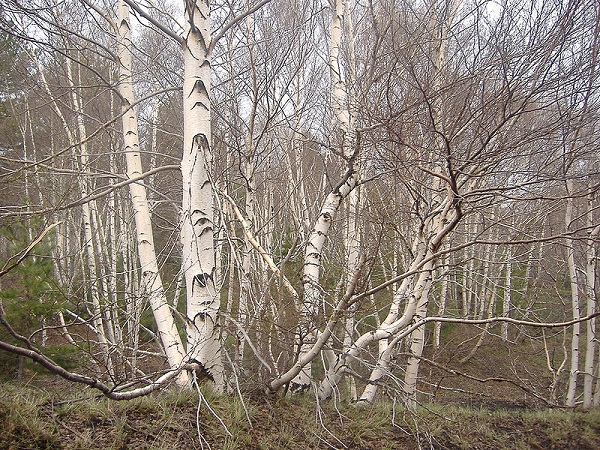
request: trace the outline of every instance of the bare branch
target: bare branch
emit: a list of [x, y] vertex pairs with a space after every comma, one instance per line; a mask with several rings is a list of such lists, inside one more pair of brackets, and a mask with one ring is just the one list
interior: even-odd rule
[[[221, 28], [221, 30], [213, 37], [209, 46], [209, 54], [211, 54], [215, 47], [217, 42], [227, 33], [227, 31], [239, 23], [239, 22], [255, 12], [271, 1], [272, 0], [262, 0], [257, 4], [243, 13], [233, 18]], [[130, 0], [124, 0], [129, 3]]]
[[135, 13], [147, 20], [154, 26], [163, 33], [174, 40], [181, 45], [183, 42], [183, 38], [174, 32], [163, 25], [158, 21], [148, 14], [133, 1], [131, 0], [123, 0], [127, 5], [135, 11]]
[[[0, 277], [5, 275], [19, 265], [28, 255], [39, 242], [53, 229], [63, 222], [57, 222], [47, 227], [40, 235], [29, 244], [29, 246], [24, 249], [16, 255], [10, 258], [4, 265], [4, 266], [0, 272]], [[15, 258], [17, 258], [15, 262], [11, 264], [11, 261]]]

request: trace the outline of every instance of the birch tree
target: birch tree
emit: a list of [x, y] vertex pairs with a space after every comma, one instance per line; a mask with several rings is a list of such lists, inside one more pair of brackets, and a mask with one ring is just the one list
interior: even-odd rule
[[[134, 213], [138, 252], [141, 269], [141, 291], [143, 295], [147, 295], [157, 326], [159, 335], [169, 363], [169, 367], [176, 369], [183, 363], [185, 351], [164, 291], [162, 278], [158, 267], [156, 254], [154, 246], [154, 237], [145, 184], [141, 181], [128, 185]], [[119, 0], [117, 30], [118, 41], [119, 91], [122, 103], [122, 121], [124, 150], [127, 167], [127, 174], [130, 179], [136, 178], [143, 174], [140, 149], [137, 110], [134, 106], [135, 101], [132, 78], [131, 30], [128, 5], [123, 0]], [[189, 381], [183, 372], [178, 379], [178, 383], [185, 386]]]

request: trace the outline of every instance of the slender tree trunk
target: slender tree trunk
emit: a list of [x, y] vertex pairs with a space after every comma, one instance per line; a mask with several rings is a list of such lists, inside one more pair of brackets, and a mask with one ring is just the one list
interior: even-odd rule
[[[420, 364], [420, 359], [423, 353], [425, 342], [425, 326], [420, 327], [411, 334], [410, 352], [411, 356], [409, 356], [405, 373], [403, 388], [403, 392], [407, 406], [412, 409], [415, 409], [417, 405], [416, 394], [417, 388], [418, 372]], [[420, 298], [415, 313], [413, 320], [415, 323], [427, 316], [428, 298], [432, 280], [431, 278], [433, 266], [431, 263], [431, 267], [424, 267], [427, 271], [420, 281], [422, 285]]]
[[[568, 387], [566, 398], [566, 406], [574, 406], [577, 388], [577, 380], [579, 372], [579, 353], [580, 335], [581, 323], [575, 323], [572, 328], [571, 351], [570, 367]], [[567, 263], [569, 272], [572, 306], [572, 319], [577, 321], [580, 317], [580, 308], [579, 287], [577, 269], [575, 259], [575, 253], [574, 240], [570, 238], [566, 238]], [[573, 180], [567, 180], [567, 202], [565, 216], [565, 227], [570, 228], [573, 219], [574, 201], [571, 195], [573, 191]]]
[[[92, 213], [95, 202], [91, 202], [82, 204], [82, 217], [88, 273], [89, 273], [90, 299], [91, 306], [90, 313], [92, 322], [102, 354], [103, 361], [109, 373], [113, 372], [109, 349], [109, 344], [105, 330], [98, 286], [95, 249], [94, 244], [96, 237], [92, 229]], [[79, 139], [76, 138], [76, 133], [72, 132], [70, 126], [59, 107], [51, 92], [43, 72], [40, 68], [41, 80], [47, 92], [53, 100], [53, 107], [62, 122], [70, 144], [74, 145], [79, 140], [79, 163], [83, 171], [88, 167], [88, 153], [85, 139], [87, 135], [78, 96], [76, 90], [71, 60], [66, 58], [67, 77], [71, 93], [71, 99], [75, 115]], [[91, 191], [87, 181], [82, 178], [82, 174], [78, 179], [81, 197], [85, 197]]]
[[181, 167], [183, 180], [182, 223], [181, 237], [182, 247], [182, 268], [185, 274], [187, 298], [187, 350], [189, 359], [201, 365], [206, 376], [213, 381], [216, 389], [222, 392], [224, 385], [224, 379], [220, 333], [219, 305], [220, 299], [215, 280], [216, 266], [214, 240], [214, 220], [212, 167], [213, 163], [210, 92], [211, 75], [210, 50], [211, 37], [210, 30], [210, 11], [209, 2], [204, 0], [187, 1], [185, 11], [183, 108], [184, 118], [184, 146]]
[[[594, 313], [596, 309], [596, 265], [597, 255], [594, 241], [600, 231], [600, 226], [594, 227], [593, 214], [593, 192], [588, 193], [588, 208], [586, 216], [587, 224], [591, 230], [590, 237], [587, 241], [586, 262], [586, 284], [585, 288], [586, 300], [586, 315], [590, 315]], [[593, 403], [594, 389], [594, 368], [596, 348], [596, 320], [593, 319], [586, 322], [586, 345], [583, 402], [583, 408], [590, 409]]]
[[[511, 304], [512, 294], [512, 247], [509, 245], [507, 248], [505, 268], [505, 280], [504, 284], [503, 305], [502, 303], [503, 308], [502, 313], [503, 317], [509, 317], [510, 315]], [[507, 321], [502, 323], [501, 334], [503, 341], [508, 341], [508, 325]]]
[[[303, 275], [304, 297], [300, 317], [300, 323], [298, 329], [298, 341], [300, 345], [299, 358], [303, 357], [312, 347], [317, 337], [314, 325], [317, 312], [322, 300], [322, 288], [320, 284], [321, 256], [332, 223], [341, 203], [356, 186], [356, 174], [353, 170], [349, 170], [339, 183], [327, 197], [309, 237], [305, 252]], [[292, 382], [292, 392], [304, 391], [310, 386], [312, 379], [311, 366], [309, 362]]]
[[[445, 316], [449, 290], [449, 255], [446, 254], [443, 258], [442, 262], [438, 270], [442, 275], [439, 298], [438, 316], [441, 317]], [[434, 326], [434, 334], [433, 345], [436, 350], [439, 349], [441, 342], [441, 322], [436, 322]]]
[[[242, 167], [245, 184], [245, 215], [251, 229], [256, 229], [256, 212], [255, 145], [254, 137], [259, 96], [258, 89], [258, 79], [254, 51], [255, 44], [254, 39], [254, 21], [251, 14], [246, 19], [246, 33], [249, 67], [252, 87], [251, 108], [249, 116], [248, 132], [245, 138], [245, 148], [244, 163]], [[243, 327], [247, 327], [250, 314], [250, 304], [252, 300], [252, 283], [251, 276], [253, 263], [252, 246], [246, 234], [244, 234], [244, 243], [242, 253], [242, 264], [240, 272], [240, 290], [238, 308], [238, 321]], [[238, 330], [238, 340], [237, 357], [241, 360], [243, 356], [245, 339], [242, 330]], [[246, 8], [249, 9], [249, 2], [246, 0]]]
[[[143, 181], [129, 184], [129, 191], [132, 203], [134, 214], [138, 254], [141, 268], [141, 293], [148, 298], [155, 320], [161, 342], [171, 368], [177, 368], [183, 361], [185, 353], [184, 348], [165, 294], [156, 256], [150, 211], [146, 189]], [[119, 20], [118, 24], [119, 58], [119, 91], [122, 101], [122, 120], [124, 143], [124, 150], [127, 167], [127, 177], [133, 178], [143, 173], [140, 151], [137, 111], [133, 106], [135, 102], [132, 80], [131, 30], [129, 23], [129, 8], [123, 0], [119, 0]], [[190, 381], [183, 371], [177, 380], [178, 384], [185, 385]]]
[[[329, 194], [318, 217], [314, 227], [309, 236], [305, 254], [303, 279], [304, 293], [304, 299], [298, 333], [298, 339], [300, 347], [298, 358], [301, 358], [309, 352], [317, 338], [316, 331], [313, 327], [314, 320], [319, 306], [322, 300], [322, 288], [320, 284], [320, 275], [322, 251], [331, 225], [341, 203], [356, 187], [357, 175], [350, 162], [350, 168], [336, 188]], [[340, 51], [342, 43], [342, 35], [343, 17], [347, 6], [345, 0], [335, 0], [332, 13], [329, 64], [332, 92], [331, 97], [332, 107], [341, 135], [341, 152], [349, 160], [354, 160], [354, 134], [348, 102], [347, 84], [343, 77], [342, 64], [340, 57]], [[305, 390], [309, 387], [312, 380], [312, 374], [311, 363], [308, 363], [292, 382], [292, 392]]]

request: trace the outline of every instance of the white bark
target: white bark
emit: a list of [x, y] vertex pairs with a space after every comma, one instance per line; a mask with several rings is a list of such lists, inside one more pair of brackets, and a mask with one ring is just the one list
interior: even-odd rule
[[[298, 340], [300, 345], [299, 358], [303, 357], [312, 347], [316, 339], [316, 331], [310, 325], [314, 320], [318, 307], [322, 301], [322, 289], [320, 285], [320, 274], [322, 250], [334, 217], [338, 210], [342, 200], [352, 192], [356, 186], [357, 174], [351, 167], [340, 183], [328, 196], [321, 210], [314, 227], [309, 236], [305, 252], [303, 278], [304, 298], [298, 334]], [[340, 51], [342, 43], [342, 33], [343, 17], [347, 7], [346, 0], [335, 0], [334, 7], [332, 13], [329, 64], [332, 91], [331, 100], [335, 119], [341, 133], [341, 151], [345, 158], [353, 159], [354, 130], [352, 130], [351, 115], [348, 104], [347, 84], [342, 75], [342, 65], [340, 57]], [[309, 362], [292, 382], [292, 392], [304, 390], [309, 387], [312, 379], [311, 365]], [[351, 256], [355, 262], [349, 260], [349, 264], [358, 264], [358, 255], [354, 249]]]
[[[503, 317], [509, 317], [510, 315], [512, 292], [512, 248], [509, 244], [507, 247], [505, 274], [504, 290], [503, 299], [503, 311], [502, 313]], [[503, 322], [501, 329], [501, 336], [504, 341], [508, 341], [508, 322]]]
[[219, 315], [219, 293], [215, 284], [216, 263], [215, 258], [214, 234], [213, 185], [211, 177], [213, 161], [210, 104], [211, 67], [210, 62], [210, 11], [208, 0], [187, 1], [185, 10], [183, 103], [184, 121], [184, 143], [182, 163], [183, 190], [181, 242], [183, 247], [182, 266], [185, 275], [187, 298], [187, 350], [190, 360], [198, 363], [208, 377], [214, 381], [217, 390], [223, 390], [224, 379], [221, 349]]
[[[574, 406], [577, 387], [577, 380], [579, 372], [579, 355], [580, 333], [581, 324], [577, 323], [573, 325], [572, 333], [570, 367], [568, 387], [565, 404], [568, 406]], [[579, 287], [575, 255], [574, 240], [570, 238], [565, 239], [567, 258], [567, 262], [569, 273], [571, 293], [572, 315], [574, 321], [580, 318], [580, 310]], [[567, 180], [567, 202], [565, 214], [565, 224], [568, 229], [573, 219], [574, 200], [571, 194], [573, 191], [573, 180]]]
[[[459, 219], [457, 212], [454, 208], [454, 195], [449, 186], [445, 186], [440, 177], [436, 176], [433, 181], [431, 199], [434, 209], [425, 223], [423, 239], [427, 248], [427, 255], [435, 253], [442, 241], [455, 225]], [[439, 89], [445, 68], [445, 63], [447, 56], [448, 32], [461, 0], [447, 2], [443, 11], [438, 11], [433, 6], [431, 19], [435, 45], [433, 52], [434, 75], [433, 88], [434, 94]], [[416, 405], [416, 389], [419, 366], [425, 343], [425, 327], [420, 327], [411, 334], [410, 352], [404, 377], [403, 392], [407, 406], [414, 409]], [[412, 321], [417, 322], [426, 317], [432, 279], [433, 261], [429, 261], [425, 266], [416, 287], [418, 295], [417, 305]], [[437, 133], [443, 130], [444, 112], [439, 100], [433, 99], [431, 106], [432, 125]], [[444, 144], [440, 142], [440, 137], [435, 134], [434, 138], [436, 154], [434, 158], [438, 158], [444, 154]], [[434, 167], [432, 172], [444, 173], [442, 167]], [[367, 399], [371, 403], [374, 399], [374, 395]], [[446, 224], [452, 224], [449, 229]], [[446, 196], [442, 193], [446, 189]], [[376, 383], [369, 386], [376, 387]]]
[[[595, 287], [596, 279], [596, 266], [597, 254], [594, 240], [597, 239], [600, 230], [600, 226], [593, 227], [593, 194], [588, 194], [588, 210], [586, 215], [587, 225], [591, 227], [590, 237], [587, 241], [586, 262], [586, 282], [585, 286], [586, 300], [586, 315], [590, 315], [594, 313], [596, 308], [596, 291]], [[583, 398], [583, 407], [589, 409], [593, 405], [594, 395], [594, 370], [596, 346], [596, 320], [592, 319], [586, 323], [586, 341], [585, 366]]]
[[[386, 318], [377, 329], [363, 334], [345, 351], [337, 355], [335, 362], [327, 370], [324, 378], [319, 387], [319, 397], [323, 399], [329, 398], [341, 379], [350, 361], [358, 356], [361, 350], [365, 348], [372, 343], [384, 340], [389, 338], [404, 327], [409, 325], [415, 312], [417, 305], [417, 299], [414, 291], [408, 297], [408, 290], [410, 286], [412, 277], [405, 277], [394, 294], [392, 304]], [[410, 273], [420, 267], [425, 255], [414, 252], [416, 256], [409, 269]], [[407, 300], [402, 316], [398, 318], [399, 312], [399, 305]], [[380, 348], [381, 352], [385, 351], [386, 345]]]
[[[91, 306], [90, 315], [102, 354], [103, 359], [110, 373], [112, 369], [112, 364], [110, 360], [108, 344], [103, 323], [99, 291], [96, 276], [96, 259], [94, 245], [95, 236], [92, 229], [92, 214], [89, 206], [95, 204], [91, 202], [82, 204], [82, 220], [84, 233], [87, 267], [90, 274], [90, 294]], [[66, 58], [67, 80], [71, 89], [71, 100], [75, 114], [79, 140], [76, 136], [58, 105], [57, 101], [51, 91], [43, 70], [37, 59], [33, 58], [37, 65], [43, 87], [52, 100], [52, 107], [62, 123], [70, 145], [74, 145], [78, 142], [79, 153], [78, 158], [83, 170], [88, 166], [88, 153], [85, 139], [87, 134], [75, 85], [71, 59]], [[91, 191], [83, 175], [78, 178], [78, 185], [82, 198], [86, 196]], [[82, 273], [85, 277], [85, 269]]]
[[[168, 304], [159, 270], [155, 249], [150, 210], [145, 186], [143, 180], [128, 185], [134, 213], [137, 247], [141, 270], [141, 289], [142, 295], [147, 296], [157, 325], [158, 333], [168, 361], [169, 368], [178, 368], [184, 360], [185, 351], [175, 323], [174, 317]], [[124, 142], [124, 150], [127, 167], [127, 175], [130, 179], [143, 173], [141, 158], [138, 128], [137, 111], [133, 106], [135, 102], [132, 80], [132, 52], [131, 31], [129, 23], [129, 8], [123, 0], [119, 0], [118, 42], [119, 74], [119, 91], [122, 101], [122, 122]], [[177, 379], [178, 384], [185, 385], [190, 382], [186, 372], [182, 372]]]
[[[404, 316], [406, 319], [402, 327], [397, 328], [398, 330], [408, 325], [412, 322], [417, 322], [425, 317], [433, 267], [433, 261], [429, 261], [422, 267], [422, 271], [419, 275], [415, 283], [411, 296], [410, 301], [413, 305], [410, 311], [405, 311]], [[387, 374], [389, 364], [390, 360], [393, 355], [393, 349], [388, 345], [380, 346], [380, 352], [377, 364], [370, 376], [368, 383], [360, 397], [360, 402], [365, 402], [372, 403], [378, 390], [378, 384]], [[404, 395], [408, 398], [412, 398], [415, 393], [418, 369], [418, 363], [415, 363], [416, 357], [410, 357], [405, 376]], [[410, 352], [416, 356], [421, 356], [424, 343], [424, 327], [420, 327], [411, 334], [411, 341]]]
[[[349, 194], [348, 208], [345, 245], [347, 257], [347, 265], [345, 280], [347, 287], [352, 281], [352, 277], [359, 268], [360, 254], [360, 231], [358, 225], [358, 220], [360, 212], [360, 187], [358, 187]], [[344, 327], [343, 350], [349, 349], [353, 341], [354, 335], [356, 304], [350, 306]], [[353, 377], [347, 378], [350, 399], [354, 401], [357, 399], [356, 385]]]
[[[248, 126], [248, 132], [245, 138], [245, 158], [243, 169], [243, 176], [245, 183], [245, 209], [246, 219], [249, 223], [250, 230], [255, 227], [256, 219], [255, 209], [256, 205], [255, 155], [255, 146], [254, 137], [258, 100], [258, 84], [254, 51], [254, 22], [251, 14], [246, 19], [246, 36], [248, 52], [248, 57], [252, 88], [251, 101], [251, 108]], [[245, 233], [242, 254], [242, 264], [240, 274], [240, 290], [238, 306], [238, 321], [242, 326], [247, 327], [250, 313], [250, 304], [252, 300], [252, 285], [250, 275], [252, 271], [252, 245]], [[244, 343], [244, 336], [238, 330], [238, 344], [237, 355], [239, 359], [243, 359]], [[248, 10], [248, 0], [245, 6]]]
[[[300, 317], [300, 322], [298, 328], [298, 341], [300, 345], [299, 358], [303, 357], [313, 346], [317, 337], [316, 330], [312, 328], [318, 308], [322, 301], [322, 288], [320, 284], [320, 273], [322, 252], [332, 223], [341, 203], [356, 186], [357, 178], [356, 174], [353, 170], [349, 170], [339, 183], [327, 197], [317, 219], [314, 227], [309, 236], [305, 252], [303, 274], [304, 297]], [[309, 387], [312, 379], [311, 365], [310, 361], [292, 381], [292, 392], [303, 391]]]
[[[439, 269], [443, 277], [441, 281], [440, 292], [440, 298], [438, 312], [437, 316], [444, 316], [445, 314], [447, 304], [449, 289], [448, 274], [449, 258], [448, 254], [443, 257], [442, 263]], [[435, 349], [439, 349], [441, 342], [441, 322], [436, 322], [434, 326], [434, 335], [433, 344]]]
[[[90, 275], [90, 292], [92, 309], [91, 311], [93, 324], [97, 334], [99, 342], [105, 353], [105, 358], [108, 363], [108, 345], [102, 315], [102, 309], [100, 303], [100, 294], [98, 286], [95, 249], [94, 247], [95, 235], [92, 229], [92, 218], [91, 203], [86, 203], [82, 205], [82, 215], [88, 270]], [[72, 68], [71, 60], [67, 57], [66, 62], [69, 84], [71, 88], [71, 100], [76, 113], [76, 117], [77, 129], [79, 133], [79, 139], [82, 143], [79, 147], [80, 151], [79, 158], [82, 170], [87, 170], [89, 157], [88, 156], [87, 145], [83, 142], [86, 136], [86, 131], [79, 101], [76, 91]], [[79, 181], [81, 196], [84, 197], [89, 193], [90, 189], [86, 180], [80, 178]], [[71, 143], [76, 141], [73, 135]]]

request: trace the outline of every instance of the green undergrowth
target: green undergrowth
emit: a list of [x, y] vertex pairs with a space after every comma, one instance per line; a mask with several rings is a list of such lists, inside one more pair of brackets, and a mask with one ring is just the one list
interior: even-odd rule
[[473, 409], [435, 405], [412, 412], [386, 401], [366, 406], [325, 402], [318, 403], [313, 397], [289, 398], [258, 396], [242, 399], [235, 396], [217, 396], [209, 391], [203, 392], [200, 398], [196, 392], [168, 392], [119, 403], [96, 395], [93, 391], [72, 387], [58, 395], [43, 388], [8, 383], [0, 385], [0, 448], [5, 449], [318, 449], [567, 449], [600, 449], [600, 411]]

